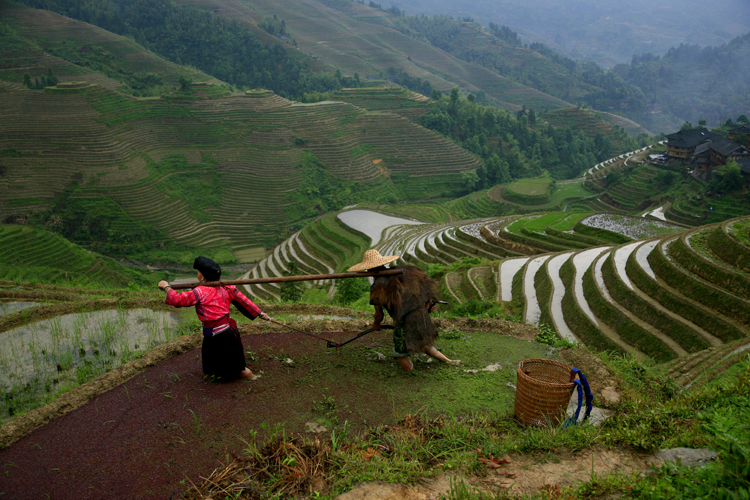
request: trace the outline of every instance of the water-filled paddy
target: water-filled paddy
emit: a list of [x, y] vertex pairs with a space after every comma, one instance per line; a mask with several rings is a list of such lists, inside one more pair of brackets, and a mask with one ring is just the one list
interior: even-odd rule
[[509, 302], [512, 300], [512, 284], [514, 277], [519, 270], [525, 265], [529, 258], [510, 259], [507, 259], [502, 262], [500, 266], [500, 274], [501, 296], [502, 301]]
[[635, 243], [630, 243], [619, 248], [614, 252], [614, 260], [617, 273], [623, 283], [633, 291], [633, 286], [627, 274], [626, 269], [627, 260], [630, 256], [642, 242], [633, 242]]
[[587, 226], [606, 230], [620, 234], [632, 239], [644, 239], [652, 237], [684, 231], [684, 227], [664, 222], [638, 217], [632, 217], [623, 215], [605, 214], [594, 214], [582, 220], [581, 223]]
[[36, 302], [0, 302], [0, 316], [31, 308], [38, 307], [40, 304]]
[[574, 290], [580, 308], [591, 320], [597, 327], [599, 326], [595, 316], [589, 306], [585, 298], [583, 288], [583, 276], [587, 270], [599, 255], [610, 247], [598, 247], [580, 252], [573, 257], [573, 264], [575, 269]]
[[534, 279], [537, 272], [549, 257], [548, 255], [533, 259], [529, 262], [526, 268], [526, 273], [524, 277], [524, 291], [526, 299], [526, 304], [525, 321], [530, 324], [538, 326], [541, 315], [541, 309], [538, 301], [534, 284]]
[[399, 225], [414, 225], [423, 224], [422, 222], [385, 215], [380, 213], [367, 210], [352, 210], [340, 213], [336, 216], [348, 226], [367, 235], [372, 241], [371, 246], [375, 246], [380, 241], [383, 230], [390, 226]]
[[40, 321], [0, 333], [0, 390], [3, 396], [0, 400], [0, 421], [19, 413], [43, 404], [58, 394], [77, 386], [123, 364], [146, 351], [186, 333], [188, 328], [183, 312], [163, 312], [147, 309], [113, 310], [68, 314], [51, 319]]
[[550, 307], [550, 311], [558, 331], [562, 337], [571, 342], [577, 343], [577, 339], [574, 334], [567, 325], [564, 318], [562, 308], [562, 300], [565, 293], [565, 286], [559, 274], [560, 268], [571, 256], [572, 252], [558, 255], [549, 260], [548, 266], [549, 274], [552, 282], [553, 292]]

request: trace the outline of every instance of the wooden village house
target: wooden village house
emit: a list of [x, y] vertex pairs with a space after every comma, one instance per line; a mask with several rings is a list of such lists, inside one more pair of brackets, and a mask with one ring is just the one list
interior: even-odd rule
[[[705, 178], [715, 169], [719, 166], [726, 165], [727, 161], [732, 160], [743, 166], [745, 160], [750, 160], [750, 148], [736, 143], [729, 139], [703, 128], [683, 130], [667, 136], [668, 155], [670, 159], [683, 162], [690, 165], [696, 175]], [[744, 127], [733, 129], [735, 135], [744, 133]]]

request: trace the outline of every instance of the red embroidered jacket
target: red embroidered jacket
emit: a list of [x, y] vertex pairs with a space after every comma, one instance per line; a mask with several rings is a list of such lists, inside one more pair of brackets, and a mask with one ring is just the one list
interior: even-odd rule
[[232, 285], [220, 287], [213, 287], [199, 286], [190, 291], [180, 293], [170, 288], [166, 297], [166, 304], [178, 307], [186, 307], [195, 305], [197, 316], [204, 326], [215, 326], [214, 335], [228, 328], [229, 324], [214, 325], [213, 323], [225, 317], [229, 318], [230, 306], [233, 302], [245, 316], [254, 319], [262, 313], [261, 309]]

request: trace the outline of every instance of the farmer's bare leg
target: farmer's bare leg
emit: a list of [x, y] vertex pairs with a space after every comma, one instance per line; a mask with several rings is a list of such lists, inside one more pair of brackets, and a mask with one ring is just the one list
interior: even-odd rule
[[242, 378], [248, 378], [252, 379], [256, 377], [255, 376], [249, 368], [245, 367], [245, 369], [239, 373]]
[[434, 358], [447, 363], [454, 365], [460, 364], [460, 360], [452, 360], [448, 358], [433, 346], [428, 346], [424, 352]]
[[403, 356], [405, 357], [400, 357], [396, 358], [399, 362], [401, 366], [405, 371], [410, 372], [413, 370], [413, 364], [408, 356]]

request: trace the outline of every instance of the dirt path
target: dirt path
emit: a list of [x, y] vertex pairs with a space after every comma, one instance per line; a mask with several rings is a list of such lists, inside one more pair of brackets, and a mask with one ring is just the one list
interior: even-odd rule
[[[338, 404], [349, 408], [347, 417], [362, 423], [364, 416], [357, 408], [359, 395], [364, 388], [345, 380], [327, 380], [325, 388], [311, 380], [306, 389], [289, 391], [292, 386], [299, 388], [299, 381], [315, 371], [315, 366], [287, 364], [282, 360], [303, 358], [309, 350], [324, 350], [325, 344], [288, 334], [247, 335], [243, 339], [246, 348], [257, 353], [261, 359], [251, 365], [253, 370], [264, 372], [258, 381], [210, 382], [202, 377], [198, 348], [174, 357], [147, 369], [122, 385], [100, 395], [79, 408], [35, 431], [0, 452], [3, 480], [0, 489], [14, 499], [34, 498], [75, 499], [179, 497], [186, 488], [181, 482], [187, 477], [194, 481], [226, 460], [228, 454], [240, 453], [251, 429], [260, 429], [263, 423], [284, 423], [288, 431], [304, 431], [305, 420], [316, 417], [311, 410], [325, 391], [336, 395]], [[387, 422], [393, 413], [390, 404], [367, 407], [367, 417]], [[372, 394], [373, 388], [368, 387], [371, 396], [387, 400], [384, 394]], [[337, 363], [336, 354], [330, 354], [331, 362]], [[339, 340], [347, 335], [337, 334]]]
[[593, 475], [599, 477], [614, 474], [630, 474], [649, 470], [649, 461], [654, 459], [653, 455], [626, 450], [608, 450], [599, 448], [592, 450], [585, 450], [578, 454], [567, 453], [560, 455], [528, 455], [508, 454], [498, 458], [509, 462], [499, 467], [483, 471], [483, 475], [466, 477], [450, 474], [442, 474], [413, 486], [375, 482], [364, 483], [339, 496], [336, 500], [436, 500], [450, 491], [451, 482], [463, 481], [472, 489], [496, 494], [501, 491], [506, 491], [512, 495], [520, 495], [536, 493], [543, 489], [550, 491], [550, 498], [556, 498], [554, 492], [577, 483], [590, 481]]
[[[329, 427], [347, 420], [350, 430], [360, 430], [379, 423], [391, 424], [403, 415], [421, 410], [433, 414], [458, 409], [509, 408], [514, 394], [506, 385], [519, 359], [549, 356], [547, 347], [528, 341], [534, 330], [525, 325], [487, 320], [450, 320], [451, 325], [462, 327], [500, 326], [516, 338], [495, 333], [447, 333], [438, 343], [442, 351], [466, 360], [466, 368], [478, 368], [501, 360], [504, 370], [474, 375], [444, 364], [415, 360], [415, 373], [400, 372], [388, 355], [392, 346], [388, 332], [376, 332], [338, 351], [325, 348], [325, 343], [296, 333], [269, 333], [243, 336], [251, 369], [263, 376], [257, 381], [210, 382], [202, 377], [199, 349], [191, 349], [129, 375], [129, 380], [103, 393], [91, 396], [91, 400], [0, 450], [0, 497], [18, 499], [179, 498], [190, 484], [228, 460], [232, 454], [240, 454], [252, 433], [267, 434], [275, 424], [283, 424], [285, 432], [304, 432], [308, 421]], [[486, 386], [496, 388], [477, 403], [470, 396]], [[424, 395], [435, 392], [453, 408], [443, 408]], [[326, 334], [337, 342], [350, 337], [351, 333]]]

